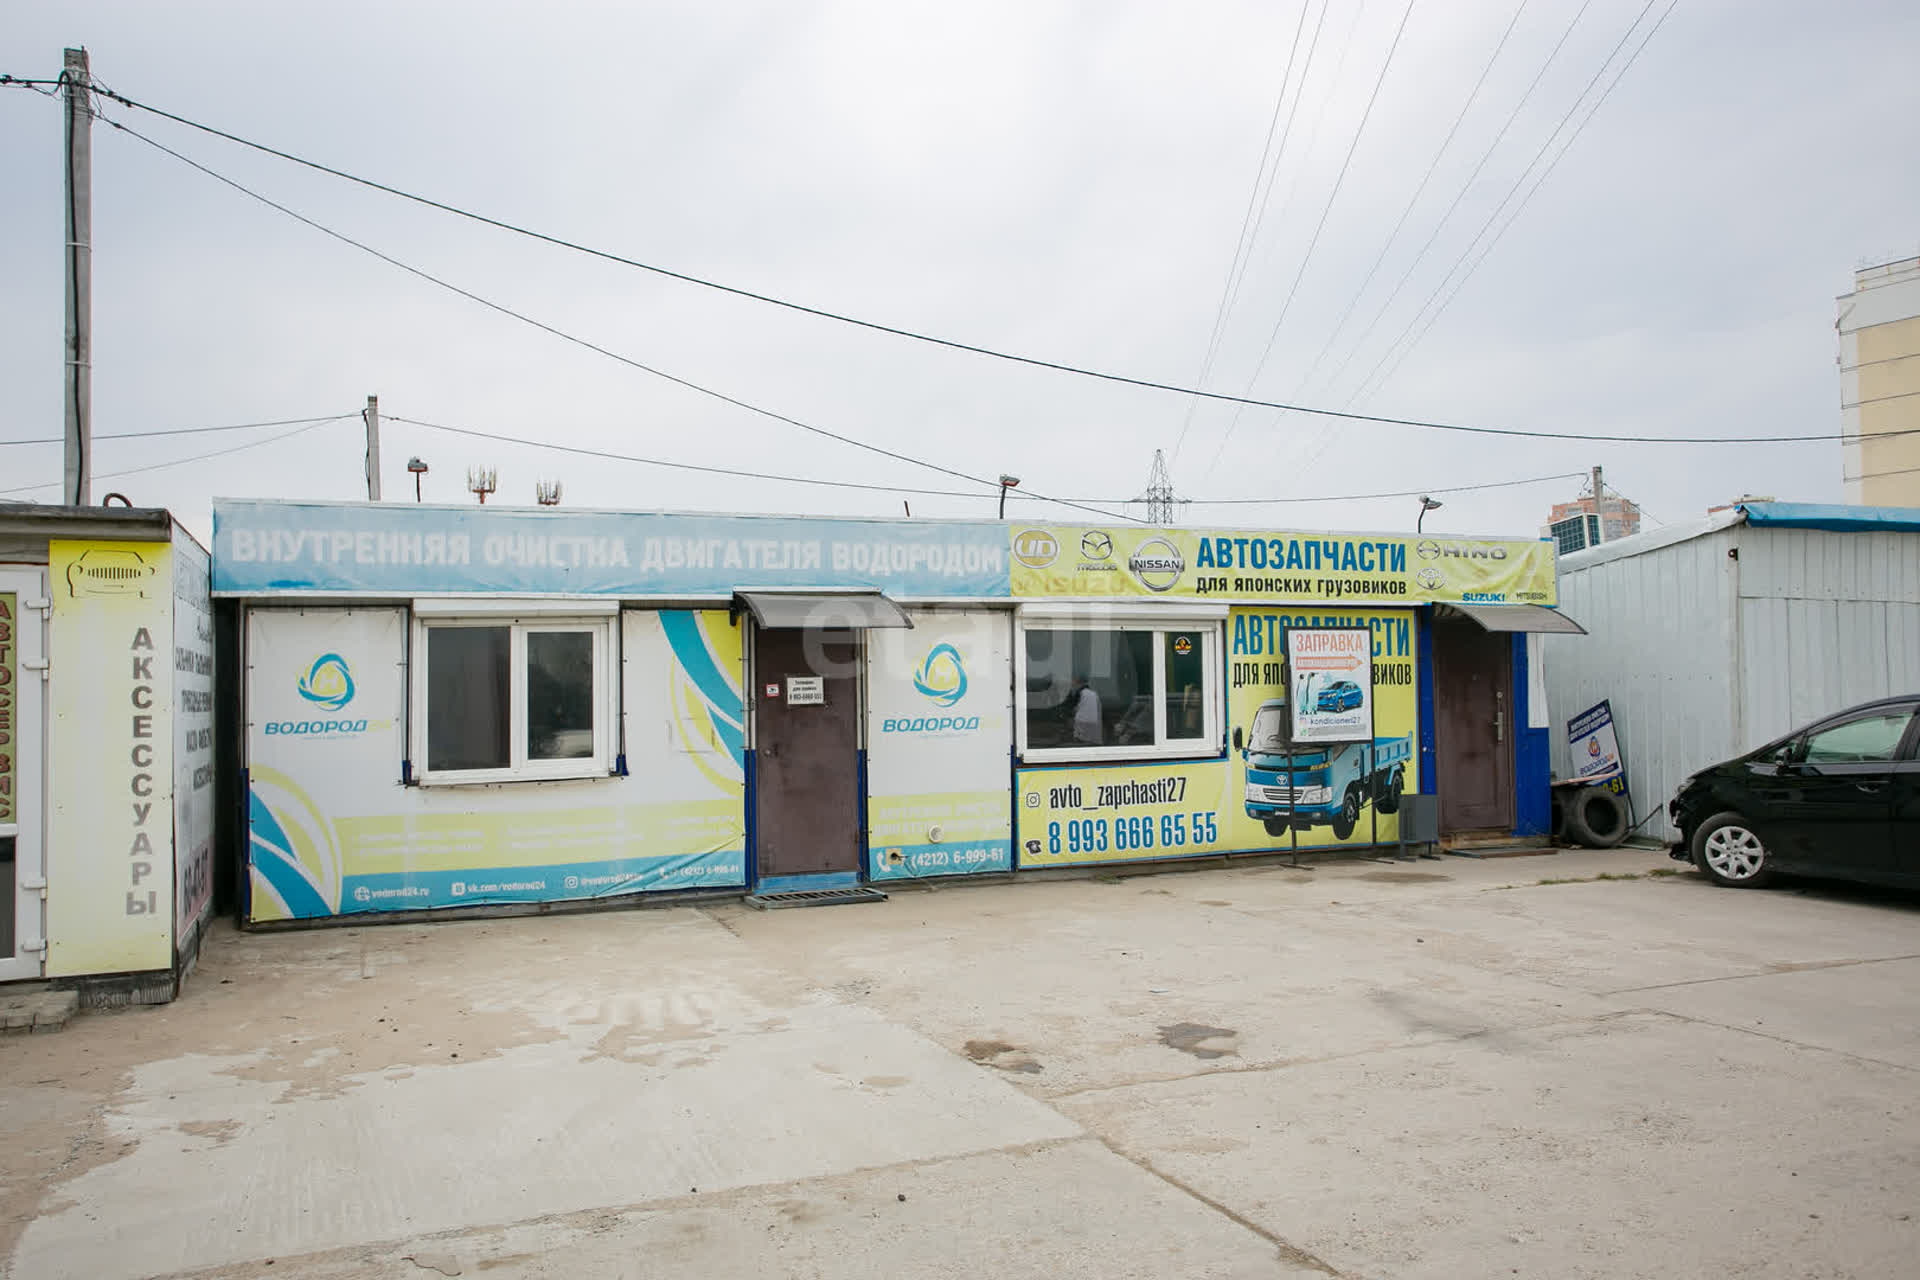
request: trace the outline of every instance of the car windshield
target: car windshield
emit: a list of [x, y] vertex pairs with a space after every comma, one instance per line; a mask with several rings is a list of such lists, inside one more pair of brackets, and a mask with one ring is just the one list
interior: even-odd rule
[[1285, 705], [1271, 703], [1261, 707], [1256, 714], [1249, 732], [1249, 750], [1255, 753], [1269, 754], [1287, 752], [1290, 744], [1290, 726]]

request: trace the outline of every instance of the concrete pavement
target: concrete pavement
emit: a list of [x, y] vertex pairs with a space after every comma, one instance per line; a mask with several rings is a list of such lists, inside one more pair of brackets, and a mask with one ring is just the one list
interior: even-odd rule
[[1911, 1274], [1920, 1238], [1920, 901], [1870, 890], [1718, 891], [1656, 853], [1622, 851], [1541, 858], [1338, 864], [1303, 873], [1264, 863], [1189, 873], [937, 888], [857, 909], [759, 913], [733, 906], [246, 936], [218, 930], [181, 1000], [166, 1008], [85, 1014], [59, 1035], [0, 1040], [0, 1248], [14, 1277], [260, 1276], [502, 1275], [1093, 1276], [1887, 1276]]

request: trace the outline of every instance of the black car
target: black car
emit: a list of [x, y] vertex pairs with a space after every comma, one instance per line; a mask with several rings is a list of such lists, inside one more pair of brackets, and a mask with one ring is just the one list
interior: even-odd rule
[[1778, 871], [1833, 876], [1893, 885], [1920, 885], [1920, 716], [1920, 694], [1878, 700], [1826, 717], [1762, 748], [1687, 778], [1668, 807], [1670, 816], [1682, 835], [1671, 856], [1692, 862], [1720, 885], [1758, 888]]

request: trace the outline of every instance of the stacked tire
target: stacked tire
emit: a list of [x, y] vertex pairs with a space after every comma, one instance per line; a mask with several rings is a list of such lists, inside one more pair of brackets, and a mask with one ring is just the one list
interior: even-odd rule
[[1583, 846], [1599, 849], [1616, 847], [1625, 839], [1630, 829], [1631, 820], [1624, 797], [1601, 787], [1586, 786], [1577, 788], [1559, 788], [1554, 791], [1554, 833]]

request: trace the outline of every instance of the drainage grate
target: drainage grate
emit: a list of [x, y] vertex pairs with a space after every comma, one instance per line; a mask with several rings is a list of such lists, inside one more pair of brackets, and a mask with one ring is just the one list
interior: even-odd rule
[[867, 886], [855, 886], [842, 888], [781, 892], [748, 896], [745, 900], [747, 905], [763, 910], [834, 905], [852, 903], [886, 901], [888, 896], [884, 892]]

